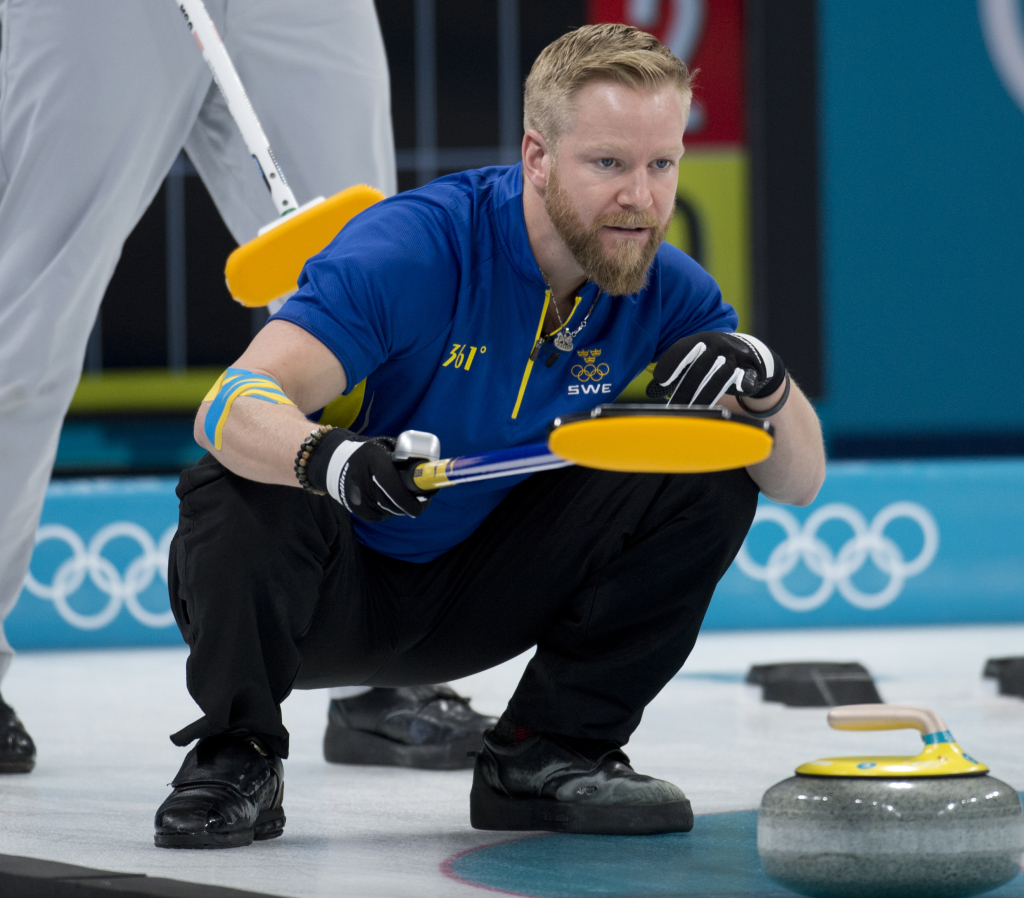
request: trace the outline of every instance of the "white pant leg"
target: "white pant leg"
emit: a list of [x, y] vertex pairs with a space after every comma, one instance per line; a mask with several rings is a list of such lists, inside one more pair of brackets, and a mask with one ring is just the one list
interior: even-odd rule
[[[89, 331], [124, 241], [151, 201], [183, 142], [236, 240], [246, 241], [275, 214], [269, 195], [176, 9], [152, 0], [74, 0], [0, 0], [0, 458], [8, 460], [0, 474], [5, 510], [0, 522], [0, 620], [6, 617], [20, 592], [64, 415], [78, 380]], [[300, 203], [318, 194], [328, 196], [354, 183], [370, 183], [392, 195], [396, 181], [386, 58], [372, 0], [309, 3], [253, 0], [234, 5], [226, 22], [222, 0], [207, 2]], [[0, 628], [0, 678], [12, 654]]]
[[[368, 183], [390, 196], [397, 190], [387, 61], [373, 0], [247, 0], [229, 5], [221, 34], [277, 159], [300, 204], [320, 195], [328, 197], [353, 184]], [[205, 183], [230, 231], [240, 243], [253, 238], [259, 228], [276, 218], [276, 209], [217, 88], [212, 87], [185, 148]]]
[[[22, 587], [63, 418], [78, 381], [88, 336], [125, 239], [150, 203], [196, 119], [211, 79], [178, 10], [167, 0], [0, 0], [0, 411], [0, 620], [10, 611]], [[10, 664], [11, 649], [0, 632], [0, 676]], [[223, 22], [223, 0], [215, 0], [211, 13]]]

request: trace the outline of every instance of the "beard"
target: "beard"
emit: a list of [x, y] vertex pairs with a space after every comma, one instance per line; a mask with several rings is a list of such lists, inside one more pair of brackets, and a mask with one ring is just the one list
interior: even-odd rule
[[[557, 232], [588, 279], [609, 295], [620, 296], [635, 294], [646, 287], [653, 259], [667, 231], [669, 221], [662, 223], [649, 212], [622, 212], [598, 217], [590, 227], [583, 225], [577, 210], [568, 193], [559, 182], [556, 169], [552, 166], [545, 194], [545, 209]], [[650, 232], [648, 241], [642, 247], [635, 241], [627, 239], [617, 240], [610, 255], [601, 244], [601, 229], [606, 226], [637, 228], [647, 228]]]

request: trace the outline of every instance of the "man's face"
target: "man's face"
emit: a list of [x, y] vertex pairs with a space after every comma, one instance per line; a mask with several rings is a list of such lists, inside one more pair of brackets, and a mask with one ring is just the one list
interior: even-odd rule
[[653, 258], [663, 239], [674, 209], [676, 188], [688, 108], [674, 85], [655, 92], [639, 91], [616, 83], [598, 82], [586, 86], [577, 94], [575, 115], [558, 144], [545, 191], [545, 208], [554, 226], [589, 279], [611, 295], [629, 295], [644, 288]]

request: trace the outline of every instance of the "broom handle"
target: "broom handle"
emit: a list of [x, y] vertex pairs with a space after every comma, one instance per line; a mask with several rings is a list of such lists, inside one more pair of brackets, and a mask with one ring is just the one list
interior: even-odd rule
[[224, 98], [230, 113], [240, 131], [246, 146], [259, 167], [279, 215], [283, 216], [296, 211], [298, 205], [294, 194], [288, 185], [228, 53], [202, 0], [176, 0]]
[[420, 461], [400, 467], [400, 474], [406, 487], [415, 493], [421, 491], [498, 478], [535, 473], [570, 466], [572, 462], [553, 454], [544, 442], [471, 455], [460, 456], [432, 461]]

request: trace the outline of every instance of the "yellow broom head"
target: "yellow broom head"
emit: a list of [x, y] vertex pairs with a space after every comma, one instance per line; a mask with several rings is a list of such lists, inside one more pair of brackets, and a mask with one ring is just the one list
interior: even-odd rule
[[236, 301], [249, 308], [262, 307], [277, 299], [287, 296], [296, 289], [298, 278], [307, 259], [323, 250], [344, 226], [358, 214], [384, 197], [380, 191], [367, 185], [356, 185], [340, 192], [328, 199], [310, 204], [300, 209], [232, 252], [225, 267], [225, 276], [229, 292]]

